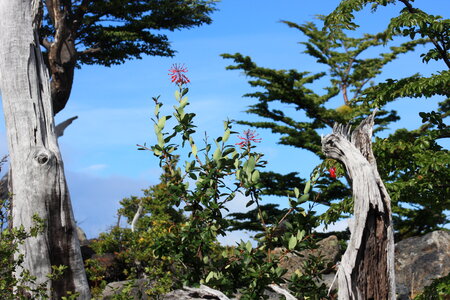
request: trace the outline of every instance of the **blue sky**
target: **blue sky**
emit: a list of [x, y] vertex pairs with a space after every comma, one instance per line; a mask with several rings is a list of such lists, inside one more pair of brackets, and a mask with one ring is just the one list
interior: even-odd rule
[[[188, 75], [191, 80], [189, 87], [190, 110], [197, 113], [198, 132], [207, 131], [209, 136], [214, 137], [222, 133], [222, 121], [228, 119], [246, 119], [251, 118], [243, 112], [252, 101], [241, 96], [251, 91], [246, 78], [241, 72], [224, 70], [232, 61], [222, 59], [219, 55], [223, 53], [240, 53], [251, 56], [258, 64], [265, 67], [303, 70], [315, 72], [323, 69], [311, 59], [302, 53], [303, 47], [297, 43], [306, 40], [298, 31], [283, 24], [279, 20], [285, 20], [301, 23], [313, 20], [316, 14], [329, 14], [340, 1], [335, 0], [317, 1], [283, 0], [225, 0], [217, 5], [218, 10], [212, 15], [213, 24], [167, 34], [174, 48], [179, 53], [173, 58], [147, 57], [110, 68], [95, 66], [85, 66], [76, 72], [72, 95], [67, 106], [56, 118], [56, 124], [75, 115], [80, 117], [67, 130], [59, 141], [64, 160], [66, 174], [76, 218], [89, 237], [93, 237], [115, 223], [115, 215], [121, 199], [133, 195], [139, 196], [141, 189], [157, 183], [159, 174], [158, 162], [150, 152], [138, 151], [136, 145], [146, 142], [150, 144], [154, 141], [152, 124], [153, 104], [150, 97], [159, 95], [168, 109], [174, 104], [173, 95], [175, 87], [169, 80], [168, 70], [173, 63], [184, 63], [189, 69]], [[291, 147], [276, 145], [277, 137], [266, 131], [259, 131], [263, 140], [257, 149], [265, 154], [269, 162], [268, 169], [284, 173], [298, 170], [305, 177], [319, 161], [312, 155]], [[412, 129], [421, 125], [417, 112], [435, 110], [439, 98], [426, 100], [400, 100], [388, 107], [396, 109], [403, 118], [392, 129], [404, 127]], [[398, 78], [419, 72], [425, 76], [444, 67], [438, 63], [422, 64], [418, 53], [406, 55], [388, 67], [382, 78]], [[402, 5], [384, 8], [372, 15], [368, 10], [357, 14], [357, 22], [362, 25], [360, 32], [374, 33], [383, 29], [391, 17], [397, 15]], [[448, 0], [416, 0], [415, 5], [430, 13], [448, 16]], [[0, 137], [4, 140], [0, 145], [1, 153], [7, 153], [4, 122], [0, 122]], [[243, 210], [246, 204], [242, 198], [231, 206], [232, 211]], [[331, 104], [336, 107], [343, 104], [340, 97]], [[234, 127], [240, 131], [247, 128]]]

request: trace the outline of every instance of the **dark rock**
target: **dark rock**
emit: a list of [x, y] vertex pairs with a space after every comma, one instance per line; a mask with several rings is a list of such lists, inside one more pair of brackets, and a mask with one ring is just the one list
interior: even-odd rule
[[89, 245], [83, 245], [79, 248], [81, 248], [81, 252], [83, 260], [84, 261], [93, 257], [96, 253]]
[[395, 267], [397, 292], [399, 299], [404, 300], [413, 298], [418, 294], [423, 291], [424, 287], [430, 284], [434, 279], [445, 276], [450, 272], [450, 233], [446, 231], [436, 231], [420, 237], [414, 237], [403, 240], [396, 244], [395, 253], [396, 262]]

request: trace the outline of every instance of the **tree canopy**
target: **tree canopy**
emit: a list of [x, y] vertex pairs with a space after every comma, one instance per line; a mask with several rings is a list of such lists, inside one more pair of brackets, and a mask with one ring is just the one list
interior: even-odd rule
[[109, 66], [121, 64], [130, 59], [140, 59], [143, 55], [162, 56], [173, 56], [176, 50], [172, 49], [166, 33], [170, 31], [180, 30], [211, 23], [210, 15], [214, 10], [214, 0], [157, 0], [135, 1], [112, 0], [108, 1], [86, 0], [61, 1], [57, 0], [45, 0], [41, 12], [42, 22], [39, 32], [41, 45], [44, 49], [44, 56], [51, 75], [51, 83], [54, 111], [55, 115], [64, 108], [69, 98], [72, 86], [75, 68], [85, 65], [98, 65]]
[[[305, 53], [327, 68], [325, 72], [313, 73], [303, 70], [276, 70], [258, 66], [251, 58], [238, 54], [223, 54], [224, 58], [233, 59], [235, 64], [227, 68], [243, 70], [250, 79], [249, 84], [258, 90], [244, 96], [256, 99], [256, 104], [249, 105], [248, 113], [261, 117], [261, 121], [241, 121], [239, 123], [269, 130], [280, 135], [279, 143], [307, 150], [323, 158], [320, 147], [321, 134], [325, 128], [331, 128], [335, 122], [357, 124], [376, 107], [380, 107], [381, 111], [375, 121], [375, 133], [388, 128], [391, 123], [399, 119], [397, 112], [382, 110], [386, 104], [403, 97], [428, 98], [435, 95], [444, 97], [437, 111], [420, 113], [424, 124], [416, 130], [401, 129], [384, 139], [377, 138], [373, 146], [381, 174], [391, 195], [398, 238], [402, 238], [435, 230], [449, 222], [444, 210], [449, 208], [448, 166], [450, 162], [448, 151], [439, 146], [438, 139], [448, 138], [449, 129], [444, 120], [448, 115], [449, 77], [447, 68], [428, 77], [417, 74], [406, 78], [379, 80], [378, 75], [382, 74], [384, 67], [404, 53], [415, 51], [416, 46], [430, 43], [434, 46], [421, 56], [425, 63], [432, 59], [443, 61], [446, 68], [449, 45], [449, 21], [437, 16], [432, 16], [410, 6], [409, 1], [402, 1], [406, 6], [398, 17], [392, 19], [386, 30], [377, 34], [365, 34], [357, 39], [348, 33], [348, 29], [357, 29], [352, 13], [361, 9], [367, 4], [372, 3], [375, 10], [378, 5], [386, 5], [394, 1], [349, 1], [341, 2], [334, 12], [325, 18], [319, 16], [319, 23], [323, 20], [323, 27], [310, 22], [301, 25], [286, 21], [287, 25], [300, 31], [308, 40], [300, 43], [305, 47]], [[351, 204], [347, 188], [339, 181], [332, 181], [331, 185], [325, 186], [320, 192], [320, 203], [327, 203], [332, 208], [322, 217], [330, 222], [342, 216], [343, 212], [350, 212]], [[302, 181], [292, 173], [285, 175], [266, 173], [261, 178], [267, 177], [267, 182], [283, 182], [265, 190], [267, 194], [274, 195], [291, 194], [295, 184]], [[327, 78], [329, 83], [322, 92], [312, 85]], [[336, 108], [330, 107], [330, 100], [341, 97], [342, 105]], [[365, 54], [376, 47], [384, 47], [376, 57]], [[409, 37], [409, 41], [398, 43], [402, 36]], [[278, 103], [287, 104], [289, 108], [279, 109]], [[343, 175], [344, 171], [338, 167], [338, 174]], [[299, 118], [299, 111], [305, 114]], [[345, 201], [334, 202], [340, 199]]]

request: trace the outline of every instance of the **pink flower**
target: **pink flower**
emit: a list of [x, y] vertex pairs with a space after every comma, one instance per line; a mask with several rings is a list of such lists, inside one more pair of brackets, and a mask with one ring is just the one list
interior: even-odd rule
[[184, 65], [180, 64], [173, 64], [169, 71], [171, 73], [167, 74], [171, 76], [171, 82], [174, 82], [179, 85], [182, 85], [190, 82], [190, 81], [184, 73], [185, 73], [188, 71], [186, 67]]
[[329, 176], [332, 178], [336, 178], [336, 169], [337, 168], [333, 167], [329, 169], [328, 170], [330, 174]]
[[252, 141], [253, 142], [260, 143], [262, 139], [261, 138], [257, 138], [258, 134], [257, 135], [256, 131], [249, 130], [245, 130], [243, 133], [244, 137], [239, 136], [237, 137], [243, 141], [240, 142], [235, 144], [235, 145], [239, 145], [241, 148], [250, 146]]

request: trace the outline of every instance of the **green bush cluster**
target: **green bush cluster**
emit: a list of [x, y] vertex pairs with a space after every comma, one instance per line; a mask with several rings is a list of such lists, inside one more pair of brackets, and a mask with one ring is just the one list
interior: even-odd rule
[[[325, 267], [318, 257], [307, 260], [303, 273], [297, 272], [290, 279], [282, 278], [287, 271], [280, 266], [280, 260], [289, 253], [299, 253], [303, 250], [317, 248], [312, 232], [292, 227], [293, 214], [305, 218], [307, 214], [301, 205], [309, 199], [313, 186], [319, 179], [325, 166], [319, 166], [303, 188], [303, 193], [297, 187], [289, 200], [290, 206], [277, 220], [270, 220], [260, 199], [260, 169], [266, 165], [262, 153], [254, 152], [258, 141], [254, 132], [246, 131], [238, 146], [226, 143], [234, 133], [230, 122], [225, 122], [223, 135], [210, 142], [206, 138], [201, 146], [195, 139], [194, 113], [185, 112], [189, 104], [187, 96], [188, 90], [181, 83], [175, 94], [177, 102], [172, 116], [160, 114], [162, 103], [155, 97], [154, 129], [158, 143], [152, 146], [142, 145], [138, 149], [151, 151], [160, 161], [163, 172], [160, 183], [145, 191], [142, 198], [133, 197], [122, 200], [119, 215], [125, 217], [132, 228], [113, 227], [110, 232], [101, 235], [92, 246], [98, 254], [114, 253], [115, 266], [120, 266], [121, 272], [117, 273], [99, 266], [98, 258], [90, 259], [87, 264], [89, 277], [93, 288], [93, 293], [98, 295], [107, 282], [116, 280], [149, 278], [152, 286], [146, 290], [147, 295], [155, 296], [184, 285], [192, 286], [201, 283], [220, 290], [229, 295], [239, 293], [242, 299], [258, 299], [266, 297], [264, 293], [269, 284], [285, 284], [300, 298], [321, 299], [326, 296], [325, 286], [317, 284]], [[242, 241], [237, 246], [223, 246], [218, 243], [217, 237], [226, 233], [234, 223], [223, 216], [229, 202], [234, 201], [238, 193], [247, 198], [247, 206], [255, 205], [261, 233], [257, 237], [258, 246], [253, 247], [251, 243]], [[189, 152], [182, 168], [180, 162], [183, 148], [187, 148]], [[167, 130], [167, 122], [173, 116], [175, 120], [172, 130]], [[282, 253], [274, 254], [274, 248], [283, 246]], [[112, 272], [116, 278], [106, 278]], [[174, 143], [177, 137], [180, 143]]]

